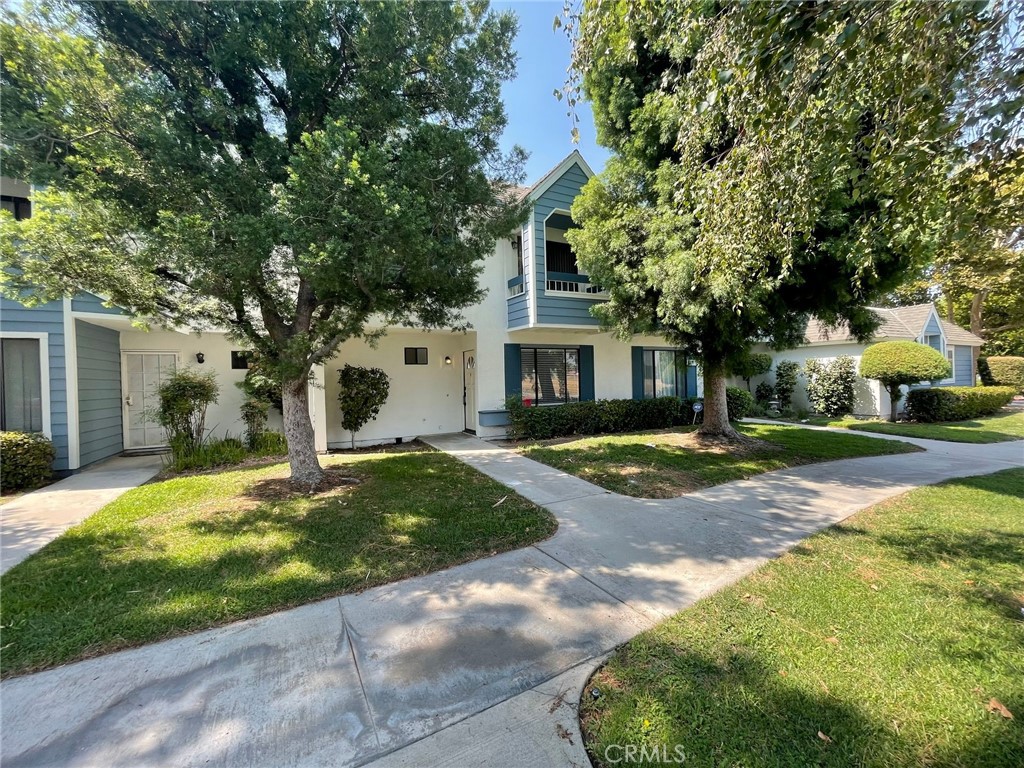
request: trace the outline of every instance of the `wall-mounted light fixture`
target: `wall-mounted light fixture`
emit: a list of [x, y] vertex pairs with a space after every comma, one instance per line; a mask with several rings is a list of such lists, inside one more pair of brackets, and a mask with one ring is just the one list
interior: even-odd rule
[[205, 357], [204, 353], [200, 352], [198, 352], [195, 356], [198, 364], [203, 364], [205, 361]]
[[446, 355], [444, 359], [444, 363], [447, 367], [448, 366], [452, 365], [452, 360], [451, 356]]

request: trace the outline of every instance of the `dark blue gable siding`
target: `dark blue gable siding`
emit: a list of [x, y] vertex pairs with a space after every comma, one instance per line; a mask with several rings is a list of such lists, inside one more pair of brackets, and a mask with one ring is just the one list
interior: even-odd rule
[[546, 273], [545, 260], [545, 221], [554, 210], [570, 211], [573, 201], [588, 178], [578, 164], [574, 164], [547, 190], [536, 200], [533, 217], [533, 240], [535, 263], [533, 286], [537, 302], [537, 323], [544, 324], [599, 326], [598, 322], [589, 311], [595, 300], [586, 298], [545, 296]]
[[68, 469], [68, 418], [65, 356], [64, 351], [64, 327], [63, 302], [55, 301], [31, 307], [0, 297], [0, 331], [7, 333], [47, 333], [48, 347], [47, 353], [49, 368], [50, 419], [51, 435], [56, 455], [54, 469], [60, 471]]

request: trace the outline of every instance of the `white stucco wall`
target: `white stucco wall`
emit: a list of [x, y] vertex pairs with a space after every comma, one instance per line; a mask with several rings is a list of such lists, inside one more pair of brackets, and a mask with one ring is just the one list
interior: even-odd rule
[[[802, 369], [807, 360], [813, 359], [827, 363], [842, 355], [847, 355], [853, 358], [855, 367], [859, 367], [861, 356], [866, 345], [851, 343], [811, 345], [783, 351], [777, 351], [769, 349], [763, 345], [757, 345], [754, 350], [768, 353], [773, 357], [772, 369], [767, 375], [751, 378], [751, 391], [755, 389], [758, 383], [765, 380], [774, 384], [775, 376], [775, 365], [782, 360], [790, 360], [799, 364]], [[864, 379], [858, 376], [855, 385], [855, 396], [854, 415], [874, 415], [889, 416], [889, 401], [888, 396], [877, 381]], [[806, 379], [802, 372], [798, 379], [798, 384], [793, 396], [793, 407], [798, 408], [811, 409], [806, 393]], [[745, 382], [741, 379], [733, 379], [730, 383], [735, 386], [746, 387]]]

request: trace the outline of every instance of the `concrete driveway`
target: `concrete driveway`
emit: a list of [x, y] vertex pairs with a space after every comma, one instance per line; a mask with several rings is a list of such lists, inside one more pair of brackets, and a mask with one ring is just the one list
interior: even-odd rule
[[265, 766], [586, 765], [575, 716], [575, 701], [589, 672], [607, 652], [645, 628], [745, 574], [808, 535], [870, 505], [916, 486], [1023, 465], [1024, 442], [977, 446], [919, 441], [928, 452], [827, 463], [774, 472], [670, 500], [642, 500], [622, 497], [467, 435], [450, 435], [431, 442], [553, 511], [560, 530], [547, 542], [429, 575], [2, 683], [3, 766]]

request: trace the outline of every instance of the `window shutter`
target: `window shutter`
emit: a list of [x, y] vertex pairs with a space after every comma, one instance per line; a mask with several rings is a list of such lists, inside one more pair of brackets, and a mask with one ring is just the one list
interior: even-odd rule
[[632, 371], [632, 397], [636, 400], [640, 400], [644, 398], [644, 382], [643, 347], [636, 346], [631, 347]]
[[580, 374], [580, 401], [591, 401], [595, 400], [595, 380], [594, 347], [591, 345], [580, 345], [580, 352], [579, 362]]
[[688, 365], [686, 368], [686, 397], [697, 397], [697, 367], [693, 365]]
[[505, 391], [506, 398], [516, 396], [521, 398], [522, 392], [521, 351], [521, 345], [517, 344], [504, 344], [504, 353]]

